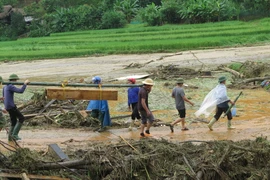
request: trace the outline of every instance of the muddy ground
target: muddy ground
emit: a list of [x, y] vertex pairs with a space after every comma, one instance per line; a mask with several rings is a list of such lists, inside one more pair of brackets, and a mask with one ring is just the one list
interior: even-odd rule
[[[179, 52], [175, 54], [156, 54], [134, 55], [116, 55], [97, 57], [74, 58], [70, 59], [44, 60], [25, 62], [15, 62], [1, 63], [0, 68], [1, 76], [6, 80], [11, 73], [17, 73], [23, 80], [27, 78], [33, 82], [60, 82], [67, 79], [79, 82], [96, 75], [100, 75], [104, 79], [105, 83], [120, 77], [131, 75], [147, 74], [161, 65], [176, 65], [180, 67], [186, 67], [205, 70], [214, 69], [221, 64], [228, 64], [232, 62], [243, 62], [247, 60], [253, 60], [269, 61], [270, 57], [269, 45], [264, 46], [235, 48], [189, 51]], [[213, 133], [208, 130], [205, 123], [193, 122], [194, 117], [193, 113], [198, 109], [204, 97], [216, 84], [216, 78], [220, 75], [229, 75], [222, 72], [214, 72], [212, 78], [204, 78], [196, 77], [187, 81], [187, 84], [196, 86], [200, 89], [187, 88], [186, 92], [188, 97], [196, 104], [194, 107], [187, 106], [188, 110], [188, 122], [189, 131], [182, 132], [179, 125], [175, 129], [175, 133], [171, 134], [167, 126], [155, 127], [151, 129], [151, 133], [157, 138], [162, 138], [174, 141], [205, 140], [233, 140], [254, 139], [260, 135], [270, 137], [269, 106], [269, 92], [259, 89], [243, 90], [244, 96], [239, 99], [237, 111], [237, 117], [235, 117], [233, 123], [237, 129], [230, 131], [226, 130], [226, 120], [222, 119], [216, 124]], [[86, 128], [71, 129], [53, 128], [48, 125], [40, 127], [24, 127], [20, 133], [24, 140], [19, 143], [23, 147], [28, 147], [31, 149], [46, 150], [48, 144], [57, 143], [63, 148], [73, 145], [78, 149], [87, 142], [97, 141], [112, 142], [116, 142], [120, 140], [119, 136], [129, 139], [139, 139], [139, 131], [135, 128], [131, 131], [126, 128], [112, 128], [105, 132], [101, 133], [91, 131]], [[170, 97], [170, 93], [172, 86], [164, 86], [165, 81], [159, 80], [157, 80], [157, 84], [150, 95], [150, 107], [154, 110], [154, 115], [165, 122], [169, 122], [177, 118], [177, 113], [174, 107], [174, 102]], [[111, 116], [124, 115], [129, 114], [126, 105], [126, 89], [119, 89], [120, 96], [118, 102], [110, 102]], [[228, 94], [233, 98], [241, 91], [237, 89], [231, 89]], [[29, 87], [25, 94], [33, 92], [40, 89], [40, 87]], [[3, 130], [0, 134], [0, 139], [6, 141], [7, 137]], [[25, 97], [22, 95], [17, 97], [23, 101]], [[173, 84], [174, 80], [169, 80], [165, 82]]]

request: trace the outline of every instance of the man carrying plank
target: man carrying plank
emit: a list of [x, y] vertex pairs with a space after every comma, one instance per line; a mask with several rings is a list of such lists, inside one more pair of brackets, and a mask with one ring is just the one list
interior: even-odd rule
[[208, 127], [212, 132], [213, 128], [212, 127], [215, 122], [219, 119], [223, 112], [226, 113], [228, 121], [227, 126], [228, 129], [233, 129], [235, 128], [231, 126], [232, 114], [230, 110], [229, 111], [229, 107], [228, 103], [230, 102], [233, 105], [236, 103], [232, 101], [228, 98], [227, 93], [226, 82], [227, 78], [223, 76], [219, 78], [219, 85], [215, 88], [217, 88], [216, 99], [217, 100], [216, 113], [208, 125]]
[[[17, 108], [17, 107], [14, 102], [14, 93], [23, 93], [30, 82], [29, 80], [25, 80], [24, 85], [20, 88], [15, 87], [12, 83], [13, 82], [15, 82], [20, 79], [19, 78], [16, 74], [11, 74], [9, 77], [9, 79], [10, 83], [6, 85], [3, 89], [3, 93], [5, 109], [8, 111], [10, 118], [11, 122], [11, 126], [9, 130], [8, 139], [9, 141], [16, 140], [21, 140], [21, 139], [18, 135], [19, 132], [22, 126], [25, 119], [25, 118], [22, 114]], [[17, 120], [18, 118], [18, 122]]]
[[[90, 101], [87, 107], [87, 110], [91, 110], [91, 117], [99, 119], [101, 123], [101, 127], [99, 131], [99, 132], [103, 131], [105, 126], [109, 126], [111, 125], [111, 121], [110, 116], [108, 102], [107, 100], [90, 100]], [[95, 84], [99, 84], [101, 89], [101, 81], [102, 81], [100, 77], [98, 76], [96, 76], [92, 78], [92, 82]]]

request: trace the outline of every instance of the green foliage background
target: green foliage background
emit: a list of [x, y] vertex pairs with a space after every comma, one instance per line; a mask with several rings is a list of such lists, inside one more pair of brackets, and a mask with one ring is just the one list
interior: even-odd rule
[[213, 23], [177, 25], [149, 26], [146, 27], [142, 24], [138, 24], [130, 25], [124, 28], [100, 30], [90, 30], [71, 32], [51, 33], [49, 37], [29, 38], [18, 39], [17, 41], [8, 41], [0, 43], [0, 61], [11, 60], [28, 60], [35, 59], [56, 58], [79, 57], [94, 55], [120, 54], [131, 53], [144, 53], [167, 52], [176, 52], [184, 50], [201, 49], [236, 46], [247, 46], [257, 44], [270, 43], [270, 38], [269, 34], [270, 30], [270, 17], [264, 19], [247, 22], [235, 21], [218, 22]]
[[13, 40], [23, 35], [25, 37], [32, 37], [47, 36], [53, 33], [97, 29], [122, 28], [126, 26], [130, 23], [141, 23], [147, 26], [159, 26], [167, 24], [189, 24], [237, 20], [249, 20], [266, 17], [270, 16], [270, 0], [182, 0], [75, 0], [0, 0], [0, 5], [9, 4], [16, 8], [18, 7], [23, 8], [26, 14], [31, 16], [35, 19], [30, 24], [26, 25], [22, 17], [21, 22], [16, 18], [11, 18], [11, 22], [7, 24], [0, 21], [0, 41]]

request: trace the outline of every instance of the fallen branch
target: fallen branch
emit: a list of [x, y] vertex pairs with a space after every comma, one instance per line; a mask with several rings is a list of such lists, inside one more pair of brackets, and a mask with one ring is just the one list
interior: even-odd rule
[[218, 67], [219, 70], [223, 70], [224, 71], [229, 72], [238, 78], [243, 78], [244, 76], [244, 75], [232, 69], [228, 68], [223, 65], [222, 65]]
[[79, 166], [87, 165], [91, 163], [86, 161], [87, 160], [81, 159], [81, 160], [77, 160], [61, 162], [57, 163], [45, 163], [37, 165], [35, 170], [37, 170], [41, 169], [46, 170], [59, 169], [63, 168], [64, 165], [64, 167], [73, 168], [82, 168]]
[[246, 79], [242, 81], [239, 82], [241, 83], [248, 83], [257, 81], [261, 81], [265, 80], [270, 79], [270, 76], [266, 76], [268, 77], [259, 77]]
[[38, 115], [39, 115], [44, 112], [44, 111], [56, 101], [57, 100], [53, 99], [48, 103], [46, 104], [44, 108], [39, 111]]
[[183, 156], [184, 161], [192, 173], [191, 177], [192, 175], [192, 178], [199, 180], [199, 178], [197, 178], [197, 175], [189, 163], [187, 159], [184, 155], [183, 153], [182, 157]]

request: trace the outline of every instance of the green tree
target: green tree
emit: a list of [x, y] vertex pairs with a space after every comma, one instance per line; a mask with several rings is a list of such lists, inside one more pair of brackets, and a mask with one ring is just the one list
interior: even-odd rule
[[16, 6], [18, 4], [18, 0], [0, 0], [0, 7], [4, 6], [2, 5], [7, 5]]
[[128, 23], [132, 22], [131, 21], [136, 15], [138, 11], [139, 6], [138, 5], [138, 0], [117, 0], [114, 5], [114, 9], [115, 11], [119, 11], [123, 13], [125, 16]]
[[163, 2], [162, 0], [162, 5], [160, 10], [162, 17], [163, 20], [168, 23], [180, 23], [182, 19], [179, 12], [181, 8], [181, 2], [180, 4], [179, 0], [164, 0]]
[[161, 25], [162, 23], [162, 17], [160, 11], [160, 7], [155, 5], [153, 2], [151, 5], [149, 5], [140, 11], [140, 15], [142, 20], [148, 24], [148, 25], [153, 26]]
[[147, 5], [151, 5], [153, 3], [157, 6], [161, 6], [162, 4], [162, 0], [138, 0], [138, 3], [139, 7], [143, 7], [143, 8], [147, 6]]
[[125, 16], [122, 12], [112, 11], [107, 11], [107, 13], [106, 11], [102, 17], [102, 19], [101, 28], [103, 29], [120, 28], [124, 27], [126, 24]]

